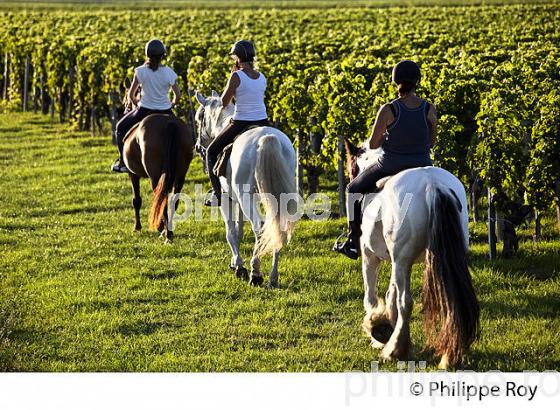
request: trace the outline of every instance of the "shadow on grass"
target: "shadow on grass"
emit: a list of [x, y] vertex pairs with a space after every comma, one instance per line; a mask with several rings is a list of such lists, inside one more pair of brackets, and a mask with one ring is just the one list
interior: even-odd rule
[[178, 277], [182, 274], [181, 273], [177, 271], [167, 271], [169, 272], [153, 273], [144, 273], [143, 276], [151, 280], [170, 280]]
[[166, 329], [179, 328], [180, 326], [175, 325], [171, 325], [167, 323], [159, 322], [143, 322], [140, 321], [136, 322], [119, 326], [118, 330], [122, 335], [127, 336], [147, 336], [155, 333], [161, 329]]
[[[537, 317], [545, 319], [553, 320], [558, 318], [558, 313], [560, 310], [560, 299], [558, 294], [551, 294], [547, 296], [538, 296], [525, 294], [521, 294], [516, 298], [511, 298], [506, 302], [493, 300], [493, 301], [481, 303], [481, 307], [492, 319], [503, 318], [526, 318]], [[521, 302], [512, 306], [515, 301]], [[520, 307], [519, 304], [526, 306]]]

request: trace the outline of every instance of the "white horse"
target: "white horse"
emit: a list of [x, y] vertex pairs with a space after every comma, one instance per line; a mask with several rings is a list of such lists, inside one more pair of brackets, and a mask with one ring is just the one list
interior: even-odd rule
[[[384, 360], [407, 357], [410, 345], [409, 322], [412, 310], [412, 297], [410, 291], [410, 276], [413, 263], [425, 259], [422, 295], [425, 331], [427, 338], [427, 347], [432, 348], [436, 356], [441, 356], [439, 368], [457, 365], [478, 335], [479, 323], [479, 305], [472, 285], [467, 263], [468, 241], [468, 218], [466, 196], [462, 183], [449, 172], [437, 167], [425, 167], [409, 169], [389, 178], [379, 181], [378, 186], [383, 186], [382, 192], [371, 195], [363, 210], [361, 245], [362, 267], [365, 292], [364, 305], [366, 312], [363, 324], [364, 329], [371, 338], [373, 347], [382, 349], [380, 357]], [[356, 147], [346, 142], [348, 171], [354, 177], [376, 160], [381, 151]], [[385, 300], [378, 298], [377, 291], [378, 271], [382, 260], [390, 261], [392, 265], [391, 278]]]
[[[249, 129], [238, 136], [235, 140], [227, 167], [227, 177], [220, 177], [221, 188], [226, 195], [222, 195], [221, 211], [226, 227], [226, 238], [232, 251], [231, 268], [235, 270], [238, 277], [247, 278], [248, 274], [239, 251], [243, 233], [243, 218], [250, 220], [255, 238], [255, 244], [251, 262], [251, 273], [249, 280], [251, 284], [260, 285], [263, 281], [260, 265], [260, 257], [272, 252], [273, 260], [270, 274], [269, 287], [278, 286], [278, 270], [279, 252], [289, 240], [295, 226], [292, 216], [297, 213], [297, 202], [287, 199], [296, 197], [295, 175], [296, 163], [295, 151], [290, 140], [284, 133], [272, 127], [265, 126]], [[234, 111], [234, 104], [223, 107], [219, 95], [214, 90], [211, 97], [205, 97], [197, 92], [196, 97], [200, 105], [196, 114], [196, 120], [198, 127], [198, 149], [204, 151], [212, 141], [229, 123]], [[266, 216], [264, 223], [259, 211], [259, 200], [263, 205]]]

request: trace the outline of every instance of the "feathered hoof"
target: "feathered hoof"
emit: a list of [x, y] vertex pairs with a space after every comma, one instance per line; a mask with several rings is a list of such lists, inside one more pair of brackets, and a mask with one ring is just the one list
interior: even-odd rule
[[362, 326], [367, 335], [371, 338], [371, 343], [372, 347], [378, 349], [383, 348], [390, 338], [394, 330], [394, 327], [388, 319], [386, 313], [385, 305], [383, 300], [379, 300], [377, 306], [365, 316]]
[[256, 286], [260, 286], [263, 284], [264, 280], [265, 279], [261, 276], [257, 276], [251, 275], [249, 282], [250, 285]]
[[372, 346], [374, 345], [374, 341], [378, 345], [384, 346], [388, 342], [392, 335], [394, 330], [393, 326], [387, 322], [385, 323], [380, 323], [373, 326], [371, 333], [372, 342]]
[[245, 267], [241, 266], [237, 266], [235, 269], [235, 273], [236, 277], [244, 280], [248, 280], [249, 279], [249, 275], [247, 270]]
[[448, 369], [450, 364], [449, 363], [448, 356], [447, 354], [443, 354], [440, 361], [438, 365], [438, 369], [441, 370], [446, 370]]

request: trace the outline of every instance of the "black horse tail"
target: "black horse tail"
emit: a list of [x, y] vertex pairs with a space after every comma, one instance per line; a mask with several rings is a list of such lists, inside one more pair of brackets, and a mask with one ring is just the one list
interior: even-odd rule
[[170, 119], [167, 124], [166, 132], [167, 140], [166, 152], [163, 159], [162, 172], [157, 185], [155, 189], [150, 212], [149, 221], [150, 228], [155, 229], [159, 229], [162, 219], [164, 211], [168, 203], [168, 196], [173, 188], [175, 179], [176, 163], [177, 145], [179, 133], [179, 128], [176, 120]]
[[461, 205], [454, 191], [444, 192], [438, 187], [430, 187], [428, 193], [429, 223], [428, 244], [426, 253], [422, 295], [424, 314], [424, 329], [427, 336], [427, 343], [433, 347], [436, 355], [442, 357], [451, 367], [461, 363], [463, 356], [479, 335], [479, 306], [472, 283], [467, 260], [467, 246], [460, 217]]

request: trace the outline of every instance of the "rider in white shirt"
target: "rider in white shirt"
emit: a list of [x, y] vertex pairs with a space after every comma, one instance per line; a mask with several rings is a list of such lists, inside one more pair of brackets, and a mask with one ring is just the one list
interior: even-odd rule
[[[145, 51], [147, 59], [145, 64], [136, 68], [133, 81], [128, 93], [129, 100], [133, 102], [137, 107], [123, 116], [116, 126], [116, 135], [120, 157], [113, 165], [112, 170], [116, 172], [128, 172], [123, 162], [123, 140], [130, 129], [149, 115], [155, 113], [173, 114], [171, 108], [179, 101], [181, 93], [176, 81], [178, 76], [171, 68], [161, 64], [166, 52], [164, 44], [159, 40], [151, 40], [146, 44]], [[141, 96], [139, 102], [136, 98], [138, 87], [141, 87]], [[173, 103], [169, 98], [170, 88], [173, 92], [174, 96]]]
[[219, 155], [225, 147], [233, 142], [237, 136], [250, 126], [265, 126], [269, 124], [264, 100], [266, 87], [266, 77], [254, 68], [255, 48], [251, 42], [242, 40], [235, 43], [232, 47], [230, 54], [235, 59], [235, 64], [225, 90], [221, 98], [224, 107], [230, 104], [235, 97], [236, 104], [232, 121], [212, 142], [207, 149], [207, 168], [214, 192], [214, 198], [206, 201], [206, 205], [220, 204], [220, 187], [219, 177], [214, 174], [213, 169]]

